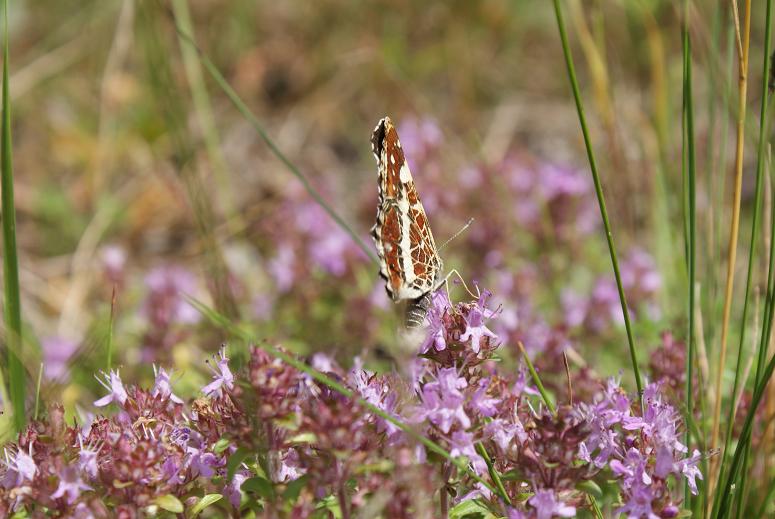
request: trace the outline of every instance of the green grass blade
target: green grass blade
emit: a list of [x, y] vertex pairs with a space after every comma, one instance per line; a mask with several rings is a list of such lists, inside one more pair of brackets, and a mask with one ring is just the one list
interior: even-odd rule
[[39, 415], [40, 394], [41, 382], [44, 370], [44, 363], [41, 362], [38, 373], [36, 387], [33, 420], [37, 420]]
[[568, 75], [571, 85], [593, 179], [601, 216], [604, 224], [605, 232], [624, 320], [633, 372], [637, 388], [639, 400], [642, 399], [642, 381], [638, 365], [630, 317], [623, 287], [615, 248], [601, 183], [588, 130], [579, 88], [559, 0], [554, 0], [554, 8]]
[[20, 357], [22, 345], [22, 330], [20, 292], [16, 240], [16, 228], [12, 158], [10, 99], [8, 69], [9, 55], [8, 26], [8, 8], [6, 0], [3, 3], [5, 21], [4, 30], [2, 101], [2, 117], [0, 143], [0, 169], [2, 196], [3, 269], [5, 284], [5, 316], [10, 396], [14, 414], [13, 419], [17, 430], [21, 430], [26, 422], [25, 406], [26, 374]]
[[730, 508], [732, 503], [734, 484], [738, 476], [738, 472], [741, 468], [746, 447], [750, 440], [754, 419], [756, 415], [756, 411], [766, 391], [767, 384], [775, 369], [775, 356], [773, 356], [768, 363], [763, 372], [760, 382], [756, 386], [740, 435], [729, 469], [724, 480], [723, 485], [719, 487], [720, 495], [719, 505], [712, 517], [728, 517]]
[[189, 34], [184, 31], [180, 26], [176, 25], [176, 29], [181, 38], [191, 48], [195, 50], [203, 66], [239, 112], [245, 117], [271, 151], [296, 178], [300, 181], [307, 192], [321, 208], [323, 208], [339, 227], [343, 229], [374, 264], [379, 262], [371, 247], [366, 245], [362, 239], [324, 199], [295, 165], [279, 148], [270, 137], [259, 121], [226, 80], [215, 65], [196, 44]]
[[[230, 218], [234, 215], [233, 189], [229, 179], [229, 171], [221, 150], [220, 138], [216, 127], [210, 100], [203, 78], [200, 64], [195, 50], [179, 35], [179, 42], [185, 71], [192, 97], [194, 107], [211, 167], [218, 184], [218, 195], [222, 207]], [[174, 17], [176, 22], [186, 34], [194, 36], [188, 0], [173, 0], [171, 4]]]
[[[688, 317], [686, 367], [686, 410], [687, 416], [693, 417], [694, 409], [693, 395], [694, 391], [693, 383], [694, 377], [693, 369], [695, 356], [694, 347], [696, 254], [696, 169], [694, 129], [691, 43], [689, 27], [689, 4], [688, 0], [684, 4], [685, 8], [682, 32], [683, 36], [684, 83], [683, 88], [684, 96], [684, 131], [685, 135], [683, 139], [687, 178], [688, 192], [688, 298]], [[691, 495], [687, 482], [684, 486], [684, 503], [687, 508], [691, 508]], [[687, 426], [686, 437], [687, 446], [691, 445], [690, 438], [690, 430]]]
[[116, 301], [116, 286], [114, 285], [112, 289], [111, 303], [108, 332], [107, 345], [107, 372], [110, 372], [113, 366], [113, 351], [114, 325]]

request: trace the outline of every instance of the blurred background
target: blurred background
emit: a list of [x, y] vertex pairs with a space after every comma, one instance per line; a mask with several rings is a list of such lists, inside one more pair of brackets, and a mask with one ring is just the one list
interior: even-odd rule
[[[18, 229], [26, 340], [25, 362], [32, 382], [44, 362], [43, 393], [63, 399], [69, 413], [99, 392], [93, 374], [106, 366], [105, 346], [112, 327], [114, 361], [125, 381], [151, 381], [151, 363], [176, 367], [178, 394], [192, 392], [210, 377], [197, 368], [227, 339], [187, 304], [184, 293], [204, 301], [253, 330], [256, 337], [306, 355], [323, 350], [349, 366], [355, 356], [385, 368], [411, 354], [397, 336], [402, 313], [387, 297], [376, 265], [320, 207], [201, 64], [189, 35], [237, 93], [273, 142], [370, 249], [377, 201], [376, 167], [368, 139], [377, 121], [387, 114], [395, 121], [438, 245], [474, 218], [473, 225], [440, 252], [446, 265], [493, 294], [491, 305], [502, 310], [490, 325], [503, 341], [503, 361], [515, 358], [519, 339], [550, 380], [564, 381], [560, 352], [567, 351], [581, 393], [585, 372], [630, 377], [620, 307], [551, 3], [544, 0], [499, 0], [434, 2], [329, 0], [268, 2], [243, 0], [29, 1], [11, 4], [11, 78]], [[567, 0], [565, 13], [643, 365], [680, 354], [686, 326], [681, 140], [681, 14], [673, 1]], [[695, 110], [698, 151], [699, 270], [704, 336], [712, 344], [719, 308], [732, 173], [735, 70], [730, 14], [723, 1], [694, 3]], [[749, 88], [752, 136], [760, 93], [761, 23], [753, 23]], [[748, 172], [756, 154], [748, 153], [745, 165]], [[752, 189], [746, 176], [743, 204]], [[467, 296], [453, 285], [453, 299]]]

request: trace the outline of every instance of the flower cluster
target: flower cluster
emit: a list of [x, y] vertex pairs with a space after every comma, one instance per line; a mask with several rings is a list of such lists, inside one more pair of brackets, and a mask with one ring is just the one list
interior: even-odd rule
[[636, 413], [637, 407], [626, 395], [616, 380], [610, 379], [603, 397], [592, 404], [580, 404], [579, 411], [591, 431], [590, 437], [580, 446], [579, 454], [582, 459], [600, 468], [608, 466], [619, 480], [625, 502], [620, 511], [632, 517], [673, 517], [678, 508], [667, 486], [667, 478], [672, 475], [679, 479], [684, 476], [693, 494], [697, 493], [696, 478], [703, 478], [697, 466], [701, 455], [696, 449], [690, 457], [686, 455], [688, 449], [679, 439], [680, 414], [674, 407], [665, 402], [660, 392], [660, 383], [651, 383], [643, 392], [643, 414]]
[[439, 505], [444, 510], [474, 504], [498, 515], [513, 518], [570, 517], [590, 503], [580, 484], [590, 480], [616, 480], [619, 491], [612, 504], [631, 517], [669, 517], [678, 510], [677, 486], [685, 479], [695, 493], [700, 453], [689, 451], [681, 441], [681, 416], [666, 400], [657, 382], [647, 386], [642, 407], [627, 395], [613, 378], [591, 399], [550, 409], [540, 401], [524, 370], [509, 373], [498, 370], [499, 338], [493, 330], [502, 310], [489, 307], [491, 294], [484, 290], [472, 301], [452, 304], [443, 289], [433, 295], [417, 356], [404, 373], [377, 374], [364, 368], [358, 359], [348, 372], [322, 353], [309, 358], [310, 369], [301, 370], [269, 354], [283, 349], [252, 347], [247, 365], [234, 371], [223, 348], [211, 368], [212, 380], [201, 389], [203, 396], [187, 403], [174, 392], [169, 372], [155, 368], [155, 383], [150, 390], [124, 385], [117, 370], [103, 375], [100, 381], [108, 393], [93, 404], [98, 408], [114, 405], [119, 411], [110, 417], [97, 417], [80, 426], [64, 424], [62, 409], [53, 407], [46, 420], [32, 423], [6, 451], [0, 475], [0, 513], [48, 511], [71, 517], [104, 517], [108, 501], [123, 518], [162, 509], [177, 512], [197, 503], [200, 495], [217, 493], [225, 497], [211, 504], [230, 514], [249, 509], [305, 518], [322, 509], [338, 509], [343, 517], [371, 512], [397, 518], [435, 515]]

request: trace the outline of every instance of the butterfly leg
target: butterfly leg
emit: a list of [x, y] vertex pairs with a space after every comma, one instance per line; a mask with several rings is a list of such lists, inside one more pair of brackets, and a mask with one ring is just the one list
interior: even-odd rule
[[461, 274], [455, 269], [451, 269], [444, 279], [443, 283], [447, 289], [447, 294], [449, 298], [449, 292], [448, 288], [449, 282], [449, 278], [454, 275], [459, 279], [468, 294], [475, 299], [480, 299], [481, 295], [479, 288], [476, 285], [476, 295], [470, 290]]

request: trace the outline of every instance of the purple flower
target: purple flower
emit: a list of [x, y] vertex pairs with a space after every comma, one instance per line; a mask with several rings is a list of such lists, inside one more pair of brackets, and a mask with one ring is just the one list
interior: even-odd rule
[[463, 431], [458, 430], [452, 433], [449, 439], [450, 453], [453, 457], [463, 456], [467, 457], [473, 468], [477, 474], [483, 474], [488, 470], [485, 460], [476, 452], [473, 434]]
[[59, 475], [60, 479], [58, 487], [51, 496], [52, 499], [58, 499], [66, 496], [66, 503], [73, 504], [78, 498], [82, 491], [93, 489], [84, 483], [79, 472], [74, 467], [65, 467]]
[[190, 324], [198, 322], [200, 318], [199, 312], [185, 300], [184, 295], [193, 293], [196, 288], [194, 276], [188, 271], [180, 267], [174, 266], [163, 266], [153, 269], [146, 277], [145, 282], [149, 291], [141, 311], [151, 322], [157, 328], [162, 328], [173, 323]]
[[90, 478], [96, 478], [98, 471], [98, 461], [97, 457], [100, 450], [101, 446], [95, 446], [88, 444], [84, 448], [82, 437], [79, 436], [79, 442], [80, 446], [78, 464], [79, 469], [87, 474]]
[[312, 355], [310, 365], [318, 371], [325, 373], [333, 373], [336, 371], [335, 364], [334, 360], [330, 356], [322, 352], [318, 352]]
[[313, 261], [319, 265], [325, 271], [335, 276], [341, 276], [345, 274], [347, 270], [347, 251], [352, 249], [353, 244], [352, 240], [345, 232], [338, 228], [330, 228], [310, 245], [309, 250], [310, 255]]
[[94, 405], [98, 407], [103, 407], [115, 401], [119, 406], [123, 406], [126, 401], [128, 396], [120, 378], [118, 371], [111, 370], [109, 375], [101, 372], [105, 380], [96, 377], [102, 386], [110, 392], [108, 395], [94, 402]]
[[560, 166], [553, 164], [544, 163], [540, 166], [539, 171], [536, 177], [539, 183], [539, 189], [541, 193], [546, 200], [551, 200], [562, 197], [569, 197], [582, 196], [590, 192], [592, 186], [583, 171]]
[[241, 488], [244, 481], [250, 477], [249, 473], [242, 472], [238, 472], [234, 474], [233, 478], [224, 489], [224, 493], [229, 500], [231, 504], [235, 509], [239, 509], [242, 497]]
[[653, 258], [648, 253], [641, 249], [633, 249], [622, 263], [621, 276], [623, 284], [628, 290], [637, 287], [648, 294], [654, 294], [661, 286], [661, 278], [659, 273], [656, 268]]
[[186, 464], [191, 470], [194, 475], [200, 475], [206, 478], [210, 477], [215, 473], [215, 469], [219, 463], [218, 457], [212, 453], [193, 447], [188, 447], [186, 453], [187, 460]]
[[74, 513], [74, 519], [94, 519], [95, 517], [92, 512], [85, 503], [79, 503], [76, 507]]
[[486, 393], [489, 386], [489, 380], [483, 379], [479, 381], [479, 387], [472, 396], [470, 402], [470, 407], [483, 416], [488, 417], [494, 416], [498, 412], [497, 405], [501, 401], [496, 398], [489, 398]]
[[555, 516], [564, 517], [574, 517], [576, 514], [576, 508], [565, 504], [557, 498], [554, 491], [545, 489], [540, 489], [535, 491], [535, 494], [527, 502], [536, 509], [536, 519], [550, 519]]
[[432, 348], [436, 351], [442, 351], [446, 349], [446, 344], [444, 322], [444, 317], [447, 311], [452, 307], [445, 290], [438, 290], [432, 296], [432, 303], [426, 315], [426, 321], [429, 325], [426, 337], [420, 347], [420, 353], [426, 353]]
[[28, 454], [20, 450], [13, 452], [9, 455], [8, 450], [4, 450], [5, 460], [4, 464], [6, 465], [7, 469], [3, 483], [4, 488], [20, 487], [26, 481], [32, 482], [38, 472], [38, 468], [33, 458], [33, 450], [32, 443], [29, 443]]
[[646, 466], [647, 460], [641, 452], [634, 448], [630, 448], [627, 452], [623, 460], [614, 459], [610, 463], [610, 467], [615, 475], [622, 478], [623, 482], [623, 487], [626, 489], [632, 488], [639, 484], [650, 485], [652, 480], [646, 470]]
[[507, 512], [506, 519], [526, 519], [527, 516], [521, 511], [515, 508], [509, 507], [507, 507]]
[[[398, 403], [398, 398], [396, 393], [392, 391], [386, 380], [376, 376], [370, 372], [356, 367], [350, 371], [349, 378], [353, 386], [363, 399], [393, 417], [400, 418], [395, 411]], [[380, 432], [384, 431], [388, 437], [392, 437], [400, 432], [400, 429], [393, 423], [380, 417], [376, 417]]]
[[69, 369], [68, 362], [71, 357], [77, 350], [79, 345], [78, 342], [60, 337], [50, 337], [42, 340], [41, 344], [43, 352], [44, 372], [44, 376], [49, 380], [59, 380], [67, 376]]
[[[631, 402], [619, 385], [619, 381], [610, 377], [605, 391], [595, 404], [591, 405], [583, 404], [579, 405], [577, 409], [590, 428], [590, 432], [586, 440], [580, 445], [579, 456], [582, 460], [594, 463], [598, 468], [602, 468], [608, 463], [609, 459], [619, 451], [619, 434], [612, 428], [617, 424], [630, 419], [630, 410]], [[593, 458], [593, 453], [597, 453]]]
[[443, 137], [441, 130], [438, 124], [435, 120], [428, 118], [419, 119], [411, 117], [406, 117], [402, 121], [398, 129], [401, 136], [401, 142], [407, 157], [418, 162], [409, 166], [413, 168], [427, 160], [429, 155], [433, 153], [439, 146]]
[[284, 451], [280, 451], [277, 457], [276, 464], [272, 469], [271, 478], [274, 483], [285, 483], [299, 478], [306, 473], [296, 449], [290, 448]]
[[271, 317], [274, 305], [274, 300], [270, 295], [264, 294], [258, 294], [253, 298], [252, 305], [252, 315], [259, 320], [264, 321], [268, 320]]
[[670, 405], [662, 401], [659, 391], [659, 383], [652, 383], [645, 388], [643, 397], [644, 405], [643, 416], [626, 416], [622, 418], [622, 427], [626, 430], [641, 430], [644, 435], [653, 441], [656, 447], [663, 447], [681, 452], [686, 452], [688, 448], [680, 442], [677, 425], [681, 420], [680, 414]]
[[471, 426], [471, 422], [464, 409], [464, 395], [459, 391], [467, 386], [466, 379], [457, 376], [455, 368], [443, 368], [438, 371], [437, 380], [425, 384], [420, 395], [421, 404], [416, 412], [415, 419], [420, 421], [426, 419], [438, 427], [443, 433], [448, 434], [454, 423], [458, 422], [464, 430]]
[[282, 293], [286, 292], [293, 286], [295, 279], [295, 273], [294, 266], [296, 255], [291, 245], [284, 243], [281, 244], [275, 257], [269, 261], [267, 268], [268, 271], [274, 279], [278, 292]]
[[117, 245], [109, 245], [102, 248], [101, 255], [102, 265], [106, 276], [112, 283], [117, 284], [121, 282], [123, 278], [127, 257], [126, 251], [121, 247]]
[[627, 514], [628, 519], [640, 519], [644, 517], [648, 519], [659, 519], [658, 515], [654, 513], [651, 504], [654, 498], [651, 488], [646, 484], [638, 483], [631, 488], [627, 501], [623, 506], [616, 510], [616, 514]]
[[170, 375], [162, 367], [158, 368], [154, 365], [153, 367], [155, 375], [155, 380], [154, 385], [151, 391], [151, 395], [155, 397], [159, 397], [163, 400], [169, 399], [176, 404], [184, 404], [183, 400], [181, 399], [172, 392], [170, 381]]
[[220, 358], [217, 364], [217, 371], [208, 361], [208, 365], [213, 373], [213, 381], [202, 389], [202, 392], [207, 396], [215, 395], [216, 398], [220, 398], [222, 394], [222, 389], [224, 386], [229, 390], [233, 389], [234, 385], [234, 377], [229, 368], [228, 363], [229, 360], [226, 356], [225, 347], [222, 347], [219, 353]]
[[703, 477], [697, 465], [701, 458], [701, 453], [695, 449], [691, 457], [685, 459], [678, 462], [677, 467], [678, 472], [682, 474], [687, 478], [687, 482], [692, 494], [697, 495], [698, 491], [696, 483], [696, 478], [703, 479]]
[[465, 318], [466, 324], [466, 329], [460, 338], [461, 343], [471, 340], [471, 345], [474, 352], [479, 354], [480, 348], [480, 341], [482, 337], [488, 337], [492, 339], [497, 339], [496, 335], [484, 325], [485, 319], [492, 318], [496, 313], [486, 308], [486, 301], [492, 293], [486, 290], [482, 292], [476, 305], [469, 312]]
[[528, 438], [523, 426], [517, 417], [514, 417], [515, 423], [510, 423], [500, 418], [495, 419], [486, 424], [484, 428], [484, 436], [492, 439], [499, 447], [502, 451], [506, 451], [516, 437], [519, 443], [524, 443]]

